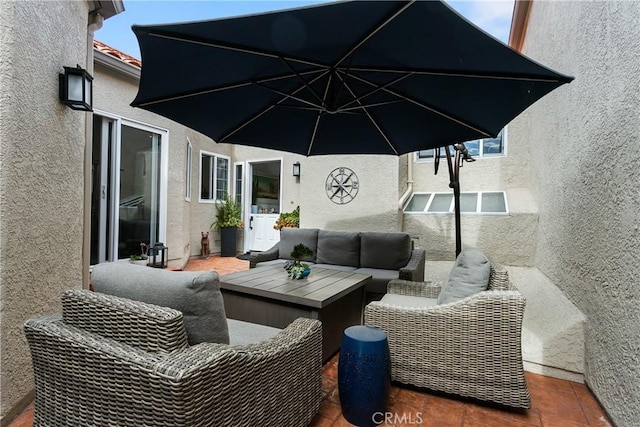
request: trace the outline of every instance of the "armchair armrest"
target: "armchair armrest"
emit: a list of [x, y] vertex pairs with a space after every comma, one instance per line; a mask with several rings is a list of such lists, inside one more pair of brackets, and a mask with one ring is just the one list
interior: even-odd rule
[[404, 280], [415, 281], [420, 281], [424, 280], [425, 261], [426, 255], [424, 249], [413, 249], [408, 264], [399, 270], [399, 278]]
[[442, 288], [443, 284], [441, 281], [411, 281], [396, 279], [390, 281], [387, 287], [387, 293], [411, 296], [417, 296], [427, 298], [437, 298]]
[[249, 261], [250, 261], [250, 268], [255, 268], [258, 263], [261, 262], [273, 260], [278, 259], [279, 255], [279, 242], [274, 245], [274, 246], [267, 250], [261, 252], [251, 253]]

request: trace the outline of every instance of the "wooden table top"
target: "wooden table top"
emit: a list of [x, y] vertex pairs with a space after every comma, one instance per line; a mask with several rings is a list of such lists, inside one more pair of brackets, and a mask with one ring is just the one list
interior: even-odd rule
[[371, 279], [369, 275], [310, 266], [311, 272], [308, 277], [300, 280], [288, 278], [287, 272], [281, 264], [259, 267], [219, 277], [221, 289], [312, 307], [317, 308], [323, 308], [345, 295], [366, 284]]

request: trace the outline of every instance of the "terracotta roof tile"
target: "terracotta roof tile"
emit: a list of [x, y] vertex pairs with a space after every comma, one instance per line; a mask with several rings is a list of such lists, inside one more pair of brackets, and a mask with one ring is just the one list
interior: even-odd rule
[[93, 43], [94, 49], [95, 49], [105, 54], [109, 55], [126, 63], [141, 69], [141, 61], [112, 47], [111, 47], [104, 43], [94, 39]]

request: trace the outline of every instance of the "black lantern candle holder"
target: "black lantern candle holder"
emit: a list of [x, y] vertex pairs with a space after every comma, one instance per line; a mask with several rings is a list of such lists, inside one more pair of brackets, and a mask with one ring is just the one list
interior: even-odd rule
[[168, 247], [164, 246], [163, 242], [158, 242], [149, 248], [149, 266], [157, 268], [166, 268], [168, 264]]

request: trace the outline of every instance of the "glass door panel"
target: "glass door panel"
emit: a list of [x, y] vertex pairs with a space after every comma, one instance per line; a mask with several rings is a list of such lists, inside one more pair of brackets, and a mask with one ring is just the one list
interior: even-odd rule
[[120, 177], [118, 210], [119, 222], [117, 259], [128, 258], [132, 255], [141, 255], [141, 243], [148, 245], [157, 242], [159, 230], [159, 199], [160, 139], [158, 135], [148, 131], [123, 125], [121, 133], [120, 159], [119, 172]]

